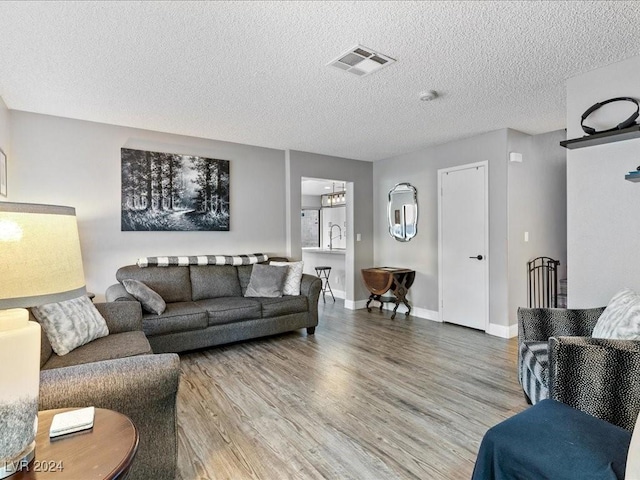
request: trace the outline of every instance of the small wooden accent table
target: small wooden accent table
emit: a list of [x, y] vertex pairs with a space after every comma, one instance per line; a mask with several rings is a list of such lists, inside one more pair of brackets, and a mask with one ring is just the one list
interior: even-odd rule
[[[410, 315], [411, 307], [406, 298], [409, 289], [413, 284], [415, 277], [415, 271], [410, 269], [397, 268], [393, 267], [372, 267], [374, 268], [362, 269], [361, 271], [364, 282], [371, 294], [367, 302], [366, 307], [369, 312], [371, 311], [369, 306], [372, 301], [376, 301], [380, 302], [380, 310], [382, 310], [383, 302], [388, 301], [393, 301], [395, 305], [391, 319], [395, 318], [396, 312], [401, 301], [407, 308], [406, 316]], [[390, 289], [396, 298], [389, 300], [382, 297]]]
[[74, 409], [67, 408], [42, 411], [38, 413], [38, 428], [36, 439], [35, 459], [24, 469], [9, 477], [12, 480], [34, 479], [41, 480], [62, 480], [125, 479], [138, 448], [138, 431], [129, 418], [117, 412], [96, 408], [93, 428], [53, 439], [49, 439], [49, 430], [53, 416], [58, 413]]

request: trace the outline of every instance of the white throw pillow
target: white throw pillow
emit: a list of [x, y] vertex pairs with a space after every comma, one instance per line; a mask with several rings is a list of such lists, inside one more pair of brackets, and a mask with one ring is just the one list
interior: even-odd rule
[[640, 340], [640, 295], [629, 289], [623, 289], [616, 294], [610, 301], [598, 320], [592, 334], [593, 339], [594, 338], [632, 340]]
[[269, 265], [282, 266], [289, 266], [283, 290], [283, 295], [300, 295], [300, 290], [301, 280], [303, 273], [303, 261], [293, 262], [276, 262], [272, 261]]
[[108, 335], [109, 331], [105, 320], [87, 296], [77, 298], [57, 303], [53, 303], [31, 308], [32, 312], [43, 328], [55, 353], [61, 356], [65, 355], [76, 348], [97, 339]]

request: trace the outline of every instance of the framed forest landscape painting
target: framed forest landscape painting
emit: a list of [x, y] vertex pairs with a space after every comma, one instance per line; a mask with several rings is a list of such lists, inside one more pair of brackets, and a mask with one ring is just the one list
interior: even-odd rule
[[230, 216], [229, 211], [229, 161], [196, 156], [146, 151], [121, 148], [121, 159], [122, 192], [121, 203], [121, 231], [229, 231]]

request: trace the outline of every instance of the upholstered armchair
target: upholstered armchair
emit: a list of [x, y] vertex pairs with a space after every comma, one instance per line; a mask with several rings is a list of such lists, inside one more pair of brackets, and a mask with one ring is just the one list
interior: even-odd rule
[[128, 478], [132, 480], [172, 480], [176, 477], [177, 453], [176, 401], [180, 374], [180, 358], [174, 354], [152, 354], [150, 346], [142, 330], [142, 314], [139, 302], [113, 302], [95, 304], [108, 325], [109, 334], [77, 348], [63, 357], [55, 354], [46, 335], [42, 332], [39, 410], [72, 407], [80, 408], [90, 406], [115, 410], [128, 416], [137, 427], [139, 434], [139, 445]]
[[640, 411], [640, 340], [606, 340], [591, 337], [594, 328], [605, 307], [588, 309], [570, 309], [520, 308], [518, 312], [518, 339], [519, 343], [518, 366], [519, 380], [528, 399], [534, 404], [545, 398], [551, 398], [631, 431]]

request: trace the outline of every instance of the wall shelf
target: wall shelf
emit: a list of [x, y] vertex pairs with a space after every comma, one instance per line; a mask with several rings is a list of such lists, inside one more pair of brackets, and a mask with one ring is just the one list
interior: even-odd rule
[[599, 133], [592, 135], [588, 135], [578, 138], [561, 141], [560, 145], [569, 149], [574, 149], [587, 147], [622, 141], [636, 138], [640, 138], [640, 125], [634, 125], [625, 129], [608, 132]]
[[640, 175], [632, 174], [628, 174], [626, 175], [625, 176], [625, 180], [633, 182], [640, 182]]

